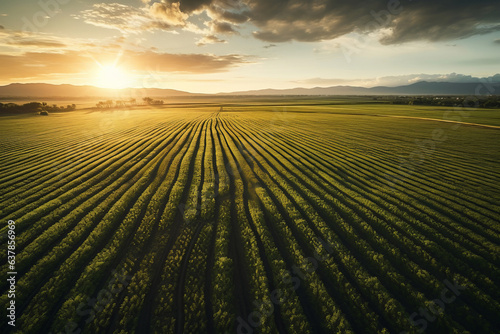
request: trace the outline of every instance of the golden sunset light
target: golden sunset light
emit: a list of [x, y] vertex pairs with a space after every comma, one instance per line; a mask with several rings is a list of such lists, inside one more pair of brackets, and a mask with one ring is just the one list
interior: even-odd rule
[[100, 65], [99, 63], [99, 68], [97, 77], [95, 83], [96, 87], [119, 89], [129, 87], [132, 82], [132, 80], [127, 74], [124, 70], [115, 65]]

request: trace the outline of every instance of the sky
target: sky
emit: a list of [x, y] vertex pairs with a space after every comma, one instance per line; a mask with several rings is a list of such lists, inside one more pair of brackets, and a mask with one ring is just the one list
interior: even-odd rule
[[119, 0], [107, 2], [80, 0], [19, 0], [0, 3], [0, 84], [40, 82], [58, 84], [92, 85], [110, 88], [167, 88], [200, 93], [214, 93], [272, 88], [281, 89], [299, 87], [307, 88], [346, 85], [369, 87], [406, 85], [423, 80], [457, 82], [500, 81], [500, 6], [497, 0], [216, 0]]

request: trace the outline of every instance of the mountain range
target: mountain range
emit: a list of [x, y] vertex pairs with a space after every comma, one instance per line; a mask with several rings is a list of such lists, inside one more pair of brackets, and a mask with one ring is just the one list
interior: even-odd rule
[[42, 83], [28, 83], [24, 84], [18, 83], [14, 83], [4, 86], [0, 86], [0, 97], [15, 97], [19, 98], [28, 97], [38, 98], [45, 97], [55, 98], [60, 97], [85, 98], [100, 98], [127, 99], [131, 97], [161, 97], [184, 96], [199, 95], [182, 91], [170, 89], [148, 88], [135, 88], [115, 89], [103, 88], [92, 86], [81, 86], [66, 84], [57, 85]]
[[[500, 95], [500, 82], [488, 84], [473, 83], [428, 82], [422, 81], [408, 85], [392, 87], [379, 86], [370, 88], [350, 86], [341, 86], [306, 88], [281, 89], [269, 89], [220, 93], [219, 96], [247, 96], [270, 95], [278, 96], [289, 95], [405, 95], [475, 95], [479, 94]], [[122, 98], [143, 96], [156, 97], [174, 97], [203, 96], [207, 94], [191, 93], [172, 89], [146, 88], [110, 89], [91, 86], [78, 86], [66, 84], [58, 85], [39, 83], [30, 83], [24, 84], [14, 83], [4, 86], [0, 86], [0, 97], [33, 98], [51, 97], [94, 98]]]
[[370, 88], [350, 86], [317, 87], [313, 88], [298, 88], [281, 90], [271, 89], [225, 93], [223, 95], [474, 95], [478, 94], [475, 90], [479, 89], [479, 94], [484, 95], [484, 94], [495, 95], [500, 95], [500, 82], [484, 85], [481, 83], [460, 83], [438, 82], [430, 82], [422, 81], [413, 84], [401, 86], [391, 87], [379, 86]]

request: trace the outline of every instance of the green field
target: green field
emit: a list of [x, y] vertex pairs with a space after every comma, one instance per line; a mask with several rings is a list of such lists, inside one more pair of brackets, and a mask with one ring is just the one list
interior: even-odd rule
[[[0, 117], [1, 268], [4, 278], [9, 270], [7, 262], [8, 220], [15, 220], [16, 288], [16, 333], [30, 333], [142, 333], [362, 333], [499, 333], [500, 325], [500, 110], [475, 110], [366, 103], [338, 100], [299, 100], [239, 101], [228, 100], [102, 111], [90, 109], [39, 116], [29, 115]], [[9, 284], [5, 279], [0, 282], [1, 306], [7, 305]], [[2, 329], [9, 319], [2, 316]]]

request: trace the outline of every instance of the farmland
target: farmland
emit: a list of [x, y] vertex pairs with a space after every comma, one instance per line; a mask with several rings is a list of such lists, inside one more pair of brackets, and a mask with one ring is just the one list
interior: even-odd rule
[[[170, 106], [107, 110], [86, 109], [40, 117], [29, 115], [0, 117], [1, 271], [7, 274], [7, 220], [15, 220], [16, 244], [16, 330], [23, 333], [116, 333], [415, 333], [420, 329], [432, 333], [497, 333], [500, 329], [500, 159], [500, 110], [473, 110], [418, 106], [397, 106], [372, 103], [356, 104], [344, 101], [282, 100], [267, 101], [183, 103]], [[9, 282], [0, 281], [1, 305], [8, 305]], [[9, 318], [2, 317], [2, 329]]]

